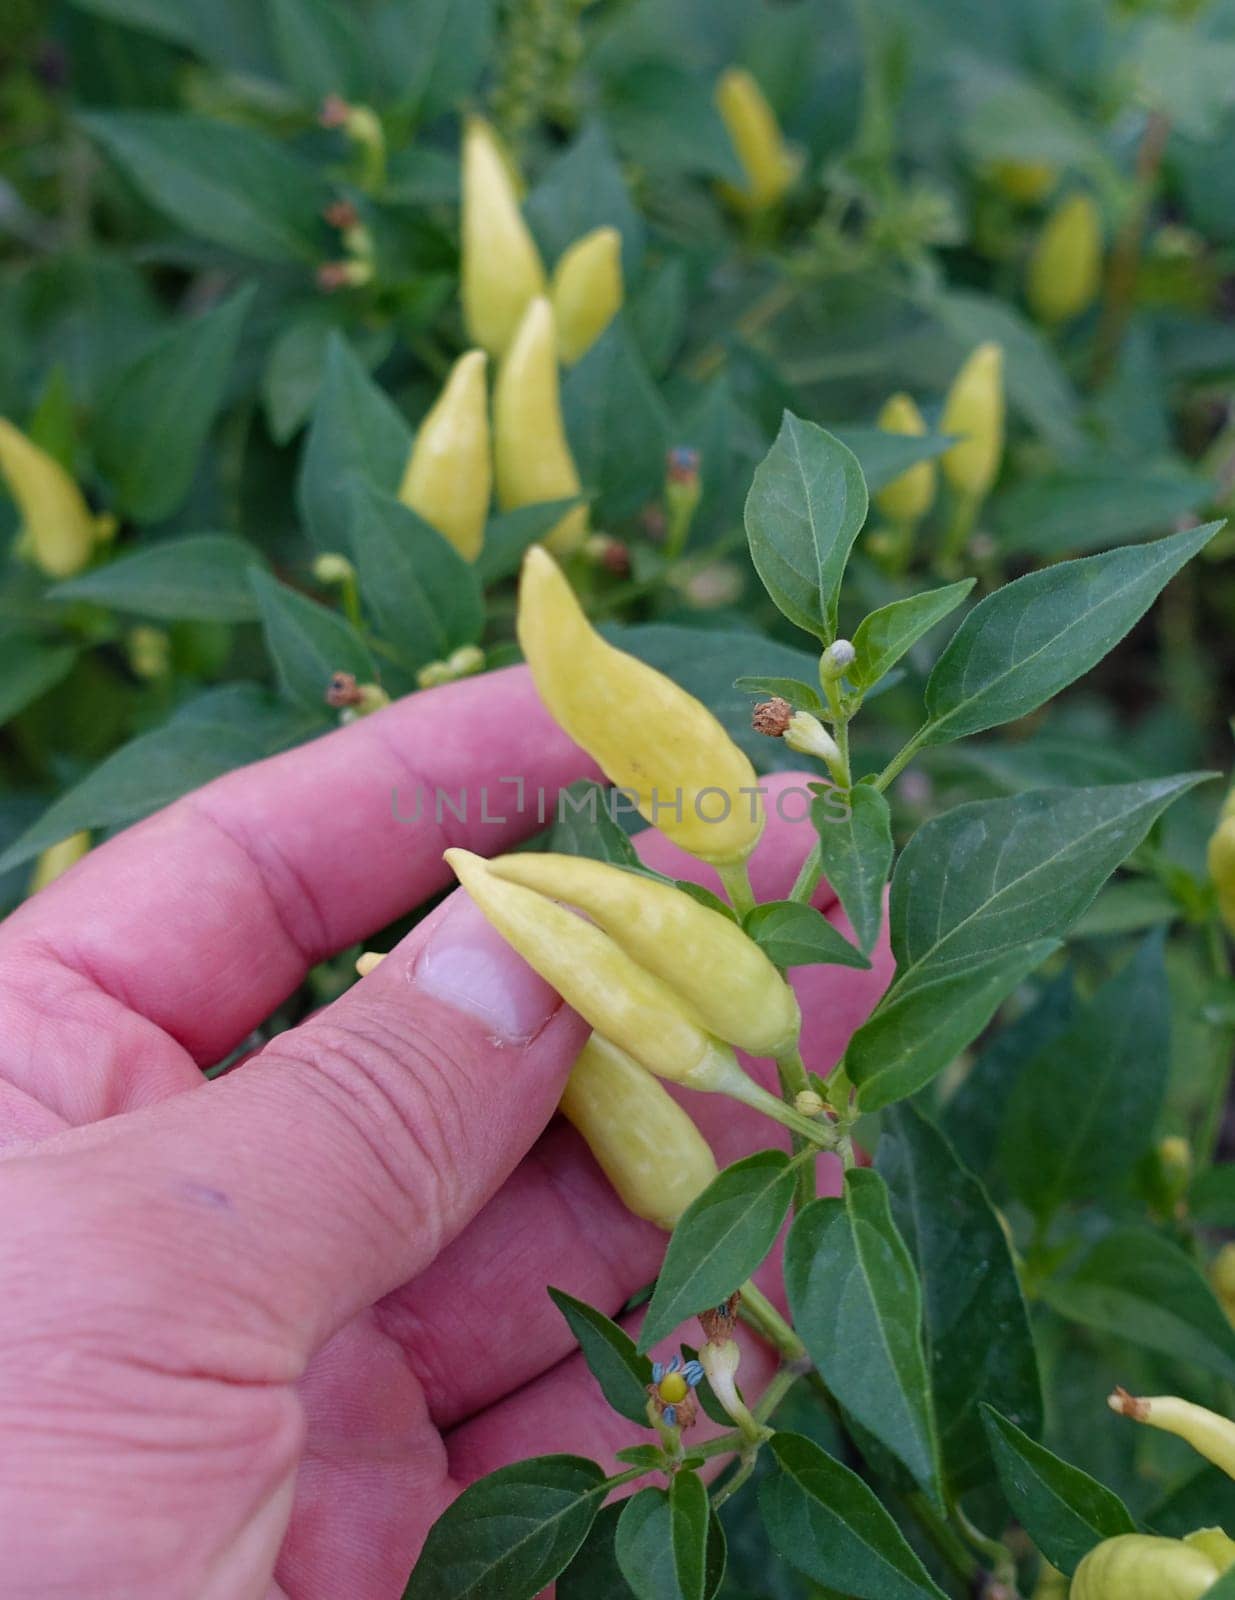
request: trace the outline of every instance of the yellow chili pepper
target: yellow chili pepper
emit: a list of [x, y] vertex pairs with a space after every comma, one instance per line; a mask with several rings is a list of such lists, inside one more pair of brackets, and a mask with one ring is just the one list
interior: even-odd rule
[[[567, 441], [561, 410], [554, 316], [548, 300], [538, 296], [529, 306], [499, 370], [494, 393], [494, 446], [498, 500], [503, 510], [578, 496], [582, 485]], [[588, 528], [588, 511], [585, 504], [569, 510], [545, 537], [546, 544], [559, 553], [570, 553], [584, 541]]]
[[471, 340], [496, 357], [504, 353], [513, 338], [530, 300], [544, 292], [545, 278], [539, 252], [523, 218], [505, 157], [491, 126], [480, 117], [470, 117], [465, 124], [462, 170], [462, 238], [461, 283], [464, 318]]
[[615, 227], [605, 226], [591, 231], [573, 243], [562, 255], [554, 271], [550, 294], [557, 327], [561, 360], [569, 366], [577, 362], [603, 333], [623, 304], [623, 281], [621, 261], [621, 235]]
[[722, 193], [736, 208], [751, 212], [763, 211], [776, 205], [800, 175], [802, 157], [785, 142], [774, 113], [755, 77], [744, 68], [732, 67], [720, 77], [714, 98], [747, 181], [743, 187], [722, 184]]
[[1183, 1543], [1200, 1551], [1213, 1561], [1220, 1574], [1225, 1572], [1235, 1564], [1235, 1543], [1221, 1528], [1211, 1527], [1197, 1530], [1185, 1536]]
[[1220, 915], [1228, 931], [1235, 937], [1235, 787], [1223, 804], [1216, 828], [1209, 841], [1207, 859], [1209, 874], [1215, 888]]
[[78, 486], [58, 462], [4, 418], [0, 418], [0, 470], [22, 517], [22, 549], [46, 575], [57, 578], [71, 577], [88, 563], [101, 532]]
[[91, 846], [91, 834], [87, 831], [79, 831], [47, 848], [38, 856], [27, 893], [32, 895], [58, 878], [86, 854]]
[[1102, 269], [1102, 233], [1100, 216], [1093, 198], [1085, 193], [1075, 193], [1064, 200], [1047, 218], [1030, 259], [1026, 289], [1030, 309], [1043, 322], [1053, 326], [1073, 319], [1088, 308], [1099, 292]]
[[797, 1041], [801, 1019], [794, 992], [760, 948], [729, 917], [708, 908], [675, 887], [594, 859], [560, 854], [515, 853], [489, 862], [491, 874], [575, 906], [600, 927], [627, 955], [663, 980], [689, 1007], [708, 1032], [755, 1055], [778, 1056], [792, 1049]]
[[650, 1073], [605, 1038], [593, 1033], [574, 1066], [562, 1094], [560, 1109], [582, 1136], [622, 1202], [630, 1212], [670, 1232], [684, 1211], [718, 1174], [711, 1149], [688, 1114]]
[[1205, 1553], [1180, 1540], [1129, 1533], [1103, 1542], [1085, 1556], [1073, 1576], [1070, 1600], [1197, 1600], [1211, 1587], [1220, 1573], [1216, 1565]]
[[[875, 495], [875, 503], [882, 516], [895, 525], [916, 524], [930, 509], [936, 493], [936, 472], [934, 461], [923, 461], [909, 468]], [[905, 393], [896, 393], [886, 401], [877, 419], [879, 428], [889, 433], [918, 437], [927, 433], [925, 421], [913, 399]]]
[[1183, 1438], [1199, 1453], [1231, 1477], [1235, 1479], [1235, 1422], [1212, 1411], [1176, 1397], [1135, 1397], [1119, 1388], [1107, 1399], [1111, 1409], [1131, 1419]]
[[475, 349], [461, 356], [455, 363], [440, 394], [420, 426], [400, 486], [398, 498], [441, 533], [466, 560], [474, 562], [482, 546], [492, 484], [490, 432], [485, 377], [487, 359], [483, 350]]
[[1048, 196], [1058, 180], [1057, 170], [1047, 163], [1036, 161], [1002, 160], [991, 165], [990, 175], [995, 185], [1008, 199], [1023, 205], [1036, 205]]
[[525, 558], [519, 600], [518, 637], [542, 699], [559, 725], [596, 760], [610, 780], [635, 797], [640, 814], [673, 841], [701, 859], [723, 866], [741, 862], [751, 853], [762, 832], [764, 816], [752, 765], [705, 706], [658, 671], [607, 643], [591, 627], [565, 577], [547, 553], [534, 547]]
[[1003, 454], [1005, 415], [1002, 346], [989, 341], [978, 346], [957, 373], [946, 397], [940, 431], [959, 438], [941, 457], [942, 472], [953, 488], [970, 499], [983, 500], [996, 478]]

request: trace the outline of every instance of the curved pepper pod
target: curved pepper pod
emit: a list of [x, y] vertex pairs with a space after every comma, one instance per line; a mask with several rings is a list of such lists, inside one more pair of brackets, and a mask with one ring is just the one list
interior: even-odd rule
[[78, 486], [59, 463], [7, 420], [0, 416], [0, 469], [20, 513], [23, 528], [22, 549], [47, 576], [64, 579], [80, 571], [89, 562], [97, 540], [97, 524]]
[[599, 861], [571, 855], [528, 852], [499, 857], [487, 865], [493, 875], [574, 905], [599, 926], [627, 955], [663, 980], [689, 1007], [708, 1032], [757, 1056], [781, 1055], [795, 1046], [800, 1028], [800, 1013], [793, 991], [760, 948], [727, 917], [703, 905], [675, 887]]
[[[923, 461], [911, 467], [874, 495], [875, 503], [880, 513], [891, 522], [898, 524], [917, 523], [930, 509], [936, 493], [936, 469], [933, 461]], [[896, 393], [888, 399], [879, 414], [877, 421], [879, 428], [886, 432], [908, 436], [923, 436], [927, 431], [925, 422], [914, 400], [905, 393]]]
[[1089, 308], [1099, 292], [1102, 269], [1102, 229], [1097, 206], [1090, 195], [1078, 192], [1065, 199], [1047, 218], [1030, 259], [1026, 288], [1028, 302], [1035, 316], [1048, 325], [1057, 325], [1070, 320]]
[[1229, 1476], [1235, 1479], [1235, 1422], [1219, 1414], [1174, 1396], [1154, 1397], [1135, 1397], [1119, 1388], [1107, 1399], [1111, 1409], [1133, 1420], [1175, 1435], [1185, 1440], [1199, 1453]]
[[544, 704], [561, 727], [596, 760], [610, 781], [635, 797], [640, 814], [674, 842], [698, 858], [723, 866], [748, 857], [763, 831], [764, 815], [753, 767], [713, 715], [701, 703], [660, 672], [605, 642], [591, 626], [564, 576], [547, 552], [533, 547], [524, 560], [517, 626], [519, 641]]
[[746, 178], [745, 186], [721, 185], [725, 197], [738, 209], [754, 212], [766, 210], [777, 204], [796, 180], [801, 170], [801, 156], [785, 142], [774, 112], [755, 78], [748, 70], [736, 67], [728, 69], [719, 79], [715, 93], [716, 104]]
[[960, 493], [979, 500], [985, 497], [998, 474], [1004, 448], [1005, 402], [1003, 380], [1003, 348], [995, 342], [979, 344], [958, 372], [947, 394], [940, 426], [943, 433], [959, 438], [943, 455], [940, 462], [946, 480]]
[[483, 915], [586, 1022], [656, 1075], [702, 1090], [727, 1089], [734, 1083], [750, 1085], [730, 1049], [707, 1033], [668, 986], [630, 958], [601, 930], [565, 908], [527, 888], [494, 876], [484, 859], [464, 850], [451, 848], [444, 856]]
[[[494, 446], [498, 500], [503, 510], [579, 496], [582, 485], [567, 441], [561, 410], [555, 324], [549, 300], [539, 297], [530, 303], [497, 376], [494, 398]], [[545, 544], [561, 554], [576, 549], [588, 533], [588, 508], [583, 504], [568, 511], [545, 537]]]
[[1072, 1600], [1199, 1600], [1220, 1576], [1219, 1569], [1206, 1553], [1184, 1541], [1129, 1533], [1103, 1542], [1085, 1556], [1074, 1574], [1070, 1594]]
[[545, 276], [539, 252], [524, 220], [504, 154], [490, 125], [479, 117], [468, 117], [465, 127], [462, 160], [461, 287], [464, 320], [471, 340], [496, 357], [503, 354], [512, 340], [530, 300], [544, 292]]
[[557, 328], [560, 358], [570, 366], [582, 358], [609, 325], [623, 304], [623, 279], [621, 261], [621, 235], [615, 227], [605, 226], [591, 231], [573, 243], [560, 258], [554, 271], [550, 293]]
[[439, 396], [418, 430], [397, 497], [444, 536], [467, 561], [474, 561], [481, 551], [491, 492], [491, 448], [485, 375], [487, 359], [483, 350], [468, 351], [455, 362]]
[[560, 1109], [585, 1140], [597, 1162], [628, 1211], [670, 1232], [684, 1211], [715, 1178], [718, 1170], [712, 1151], [689, 1115], [648, 1071], [606, 1039], [594, 1033], [571, 1071], [561, 1098]]

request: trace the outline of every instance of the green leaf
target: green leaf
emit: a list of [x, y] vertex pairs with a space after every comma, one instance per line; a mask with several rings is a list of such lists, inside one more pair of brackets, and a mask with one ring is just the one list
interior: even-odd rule
[[1001, 1485], [1013, 1513], [1047, 1559], [1069, 1577], [1081, 1559], [1099, 1541], [1137, 1531], [1132, 1517], [1118, 1496], [1081, 1470], [1059, 1458], [985, 1403], [981, 1412]]
[[1162, 532], [1212, 498], [1214, 486], [1203, 476], [1153, 463], [1143, 466], [1121, 460], [1085, 466], [1064, 467], [1045, 475], [1023, 479], [999, 497], [994, 512], [996, 534], [1001, 551], [1052, 558], [1086, 553]]
[[50, 642], [19, 632], [0, 634], [0, 727], [5, 725], [29, 705], [67, 676], [78, 657], [77, 646]]
[[[630, 1591], [616, 1563], [615, 1540], [616, 1527], [628, 1501], [619, 1501], [605, 1505], [595, 1519], [586, 1538], [567, 1568], [561, 1574], [555, 1583], [555, 1600], [629, 1600]], [[649, 1449], [659, 1456], [659, 1447], [634, 1447]], [[619, 1452], [619, 1459], [624, 1458], [626, 1452]]]
[[1235, 1380], [1235, 1332], [1198, 1266], [1182, 1249], [1148, 1228], [1126, 1225], [1105, 1235], [1064, 1275], [1051, 1278], [1042, 1289], [1043, 1297], [1063, 1316], [1182, 1361], [1194, 1363], [1230, 1382]]
[[784, 698], [797, 710], [804, 710], [816, 716], [826, 715], [827, 711], [818, 692], [808, 684], [797, 679], [771, 676], [743, 676], [734, 680], [734, 686], [743, 693]]
[[476, 642], [484, 626], [483, 594], [474, 569], [437, 530], [392, 497], [357, 479], [353, 484], [353, 508], [348, 540], [363, 599], [381, 638], [391, 644], [405, 663], [414, 669], [447, 657], [455, 648]]
[[838, 426], [830, 430], [837, 439], [853, 452], [860, 465], [869, 493], [873, 495], [894, 481], [913, 466], [936, 458], [945, 452], [953, 441], [949, 436], [938, 434], [910, 435], [891, 433], [876, 426], [860, 427]]
[[789, 1432], [777, 1432], [769, 1444], [779, 1471], [763, 1479], [759, 1492], [759, 1508], [772, 1548], [783, 1559], [815, 1581], [859, 1600], [942, 1600], [943, 1592], [937, 1587], [872, 1489], [859, 1477], [809, 1439]]
[[253, 300], [253, 286], [246, 286], [213, 311], [191, 321], [176, 324], [134, 362], [119, 372], [101, 399], [93, 427], [93, 439], [99, 467], [111, 483], [118, 509], [138, 522], [149, 523], [165, 518], [182, 503], [190, 489], [202, 450], [223, 398], [245, 319]]
[[518, 570], [525, 552], [553, 528], [565, 512], [579, 502], [577, 497], [527, 505], [493, 517], [487, 522], [482, 548], [475, 564], [475, 571], [486, 586], [509, 576]]
[[283, 691], [291, 700], [324, 716], [326, 692], [332, 676], [339, 671], [352, 674], [362, 683], [376, 680], [376, 667], [364, 641], [345, 618], [286, 586], [256, 567], [250, 571], [250, 582], [259, 606], [267, 645]]
[[120, 610], [163, 620], [238, 622], [255, 620], [260, 614], [249, 580], [250, 571], [265, 566], [260, 552], [243, 540], [226, 534], [202, 533], [137, 547], [102, 566], [54, 586], [49, 597], [66, 601], [85, 600]]
[[303, 454], [297, 489], [298, 508], [311, 537], [320, 550], [348, 553], [356, 477], [378, 492], [396, 493], [411, 449], [411, 433], [405, 419], [368, 373], [351, 346], [338, 333], [332, 333], [327, 351], [323, 381]]
[[95, 112], [78, 119], [152, 203], [185, 230], [238, 253], [268, 262], [312, 264], [323, 254], [324, 232], [319, 214], [332, 196], [317, 172], [279, 143], [256, 130], [212, 119], [161, 112]]
[[[312, 411], [322, 385], [332, 334], [344, 338], [335, 304], [309, 306], [297, 312], [272, 342], [261, 378], [262, 401], [270, 433], [277, 444], [287, 443], [306, 421]], [[389, 329], [354, 329], [349, 338], [365, 368], [370, 370], [388, 355], [394, 336]]]
[[637, 1600], [710, 1600], [724, 1576], [725, 1550], [723, 1533], [716, 1518], [710, 1514], [706, 1491], [696, 1472], [683, 1470], [674, 1475], [669, 1491], [646, 1487], [624, 1503], [616, 1528], [615, 1554], [618, 1567]]
[[627, 286], [633, 282], [643, 254], [645, 229], [640, 214], [630, 200], [626, 184], [603, 123], [594, 121], [549, 165], [528, 196], [523, 210], [548, 262], [556, 261], [576, 240], [601, 225], [616, 226], [622, 238], [622, 266]]
[[965, 580], [893, 602], [871, 613], [860, 623], [853, 640], [856, 658], [846, 675], [858, 691], [869, 690], [925, 634], [959, 605], [972, 588], [976, 579]]
[[893, 1222], [886, 1185], [876, 1172], [856, 1168], [846, 1173], [843, 1198], [816, 1200], [800, 1211], [790, 1232], [785, 1251], [785, 1277], [793, 1323], [830, 1391], [844, 1411], [886, 1448], [938, 1502], [941, 1498], [939, 1451], [922, 1332], [921, 1291], [911, 1257]]
[[559, 793], [547, 848], [553, 852], [576, 855], [642, 871], [642, 865], [629, 837], [616, 821], [610, 808], [610, 791], [604, 783], [580, 778]]
[[978, 1180], [963, 1168], [944, 1136], [912, 1106], [898, 1106], [884, 1116], [875, 1165], [888, 1187], [892, 1216], [915, 1261], [923, 1291], [925, 1340], [945, 1470], [953, 1493], [961, 1493], [984, 1482], [989, 1454], [978, 1405], [995, 1400], [1016, 1424], [1035, 1434], [1042, 1428], [1042, 1395], [1034, 1342], [1017, 1272], [1001, 1222]]
[[937, 662], [926, 689], [927, 743], [941, 743], [983, 730], [1028, 714], [1094, 666], [1137, 622], [1174, 574], [1215, 535], [1222, 524], [1214, 523], [1145, 545], [1126, 547], [1033, 572], [994, 592], [971, 611]]
[[597, 1381], [608, 1404], [621, 1415], [640, 1426], [647, 1426], [647, 1386], [651, 1381], [651, 1363], [647, 1357], [639, 1354], [633, 1341], [619, 1326], [601, 1312], [561, 1290], [550, 1287], [548, 1293], [577, 1339], [590, 1371]]
[[818, 834], [820, 858], [825, 876], [836, 893], [854, 931], [859, 948], [868, 955], [876, 943], [882, 921], [884, 894], [893, 857], [890, 811], [884, 795], [867, 783], [859, 783], [849, 791], [847, 812], [839, 812], [826, 795], [817, 796], [811, 807], [811, 817]]
[[638, 1348], [643, 1352], [701, 1310], [723, 1301], [756, 1270], [773, 1245], [792, 1200], [795, 1180], [793, 1164], [782, 1150], [765, 1150], [739, 1161], [723, 1170], [685, 1212], [673, 1232], [639, 1338]]
[[316, 727], [254, 684], [233, 683], [198, 696], [184, 705], [170, 721], [120, 747], [62, 795], [0, 857], [0, 873], [36, 854], [78, 830], [128, 825], [232, 769], [263, 758], [308, 736]]
[[562, 408], [570, 443], [584, 487], [596, 494], [596, 514], [602, 525], [620, 520], [640, 509], [663, 485], [669, 424], [667, 412], [620, 313], [568, 375], [562, 389]]
[[1170, 1001], [1161, 934], [1151, 934], [1141, 945], [1137, 955], [1082, 1008], [1075, 1022], [1026, 1066], [1007, 1105], [999, 1164], [1011, 1191], [1037, 1215], [1047, 1219], [1063, 1202], [1087, 1200], [1107, 1191], [1130, 1171], [1153, 1141], [1170, 1063]]
[[376, 58], [385, 65], [388, 89], [401, 115], [424, 122], [458, 106], [473, 89], [486, 63], [492, 59], [496, 21], [496, 0], [388, 0], [373, 19]]
[[854, 454], [826, 431], [785, 411], [777, 439], [755, 473], [745, 510], [746, 529], [754, 565], [772, 600], [789, 620], [828, 643], [835, 637], [840, 585], [851, 549], [867, 515], [868, 499], [861, 469]]
[[315, 111], [325, 97], [335, 93], [346, 99], [364, 99], [368, 91], [363, 37], [353, 17], [330, 0], [270, 0], [269, 23], [275, 54], [284, 78]]
[[598, 1464], [574, 1455], [540, 1456], [499, 1469], [469, 1486], [434, 1523], [404, 1592], [403, 1600], [526, 1600], [533, 1600], [567, 1565], [584, 1540], [606, 1494], [606, 1478]]
[[869, 970], [870, 961], [843, 937], [820, 911], [811, 906], [793, 901], [779, 901], [760, 904], [747, 914], [743, 922], [744, 928], [774, 964], [783, 969], [816, 964], [833, 964]]

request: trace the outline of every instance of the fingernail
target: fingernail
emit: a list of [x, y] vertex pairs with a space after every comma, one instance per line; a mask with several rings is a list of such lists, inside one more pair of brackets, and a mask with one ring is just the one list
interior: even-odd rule
[[415, 964], [413, 981], [420, 993], [482, 1021], [497, 1038], [520, 1044], [534, 1039], [561, 1005], [560, 997], [497, 933], [463, 892], [458, 890], [430, 934]]

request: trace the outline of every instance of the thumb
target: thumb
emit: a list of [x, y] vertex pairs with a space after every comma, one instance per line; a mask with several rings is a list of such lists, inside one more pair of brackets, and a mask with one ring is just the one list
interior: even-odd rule
[[[44, 1145], [60, 1174], [44, 1185], [50, 1193], [79, 1195], [90, 1260], [116, 1294], [138, 1294], [139, 1306], [186, 1306], [213, 1350], [285, 1352], [296, 1367], [338, 1327], [421, 1270], [500, 1186], [545, 1126], [588, 1030], [504, 942], [459, 891], [410, 934], [372, 974], [306, 1023], [281, 1035], [222, 1081]], [[87, 1169], [64, 1173], [65, 1158]], [[61, 1216], [54, 1233], [63, 1241], [66, 1219]]]

